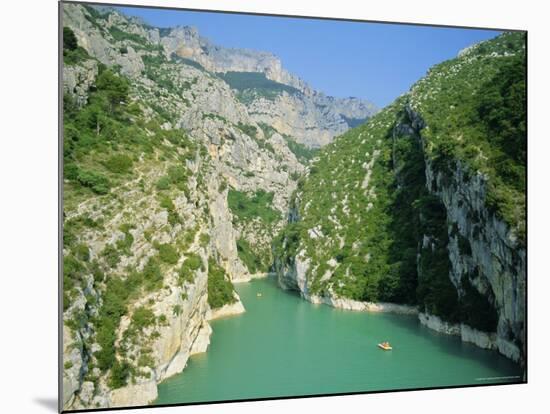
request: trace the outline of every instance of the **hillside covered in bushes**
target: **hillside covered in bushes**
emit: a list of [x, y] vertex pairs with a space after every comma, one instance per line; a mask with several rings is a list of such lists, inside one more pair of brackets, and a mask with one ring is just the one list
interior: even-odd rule
[[299, 290], [307, 299], [327, 301], [343, 298], [359, 301], [407, 304], [449, 323], [463, 323], [480, 331], [496, 333], [510, 344], [517, 359], [523, 353], [525, 304], [523, 300], [525, 291], [526, 116], [525, 39], [522, 33], [505, 33], [492, 40], [475, 45], [455, 58], [435, 66], [405, 94], [366, 123], [340, 136], [332, 143], [322, 148], [299, 183], [291, 204], [290, 222], [274, 241], [276, 266], [281, 285]]

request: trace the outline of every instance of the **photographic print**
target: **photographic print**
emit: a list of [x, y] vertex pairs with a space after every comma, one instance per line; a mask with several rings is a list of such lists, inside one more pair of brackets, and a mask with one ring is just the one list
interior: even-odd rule
[[526, 169], [527, 165], [526, 32], [484, 29], [69, 2], [60, 2], [61, 185], [62, 209], [60, 358], [61, 410], [72, 411], [520, 383], [526, 382]]

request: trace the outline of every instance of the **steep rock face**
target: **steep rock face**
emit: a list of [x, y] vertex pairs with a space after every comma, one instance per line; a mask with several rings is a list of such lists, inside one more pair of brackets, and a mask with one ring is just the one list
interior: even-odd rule
[[68, 327], [63, 326], [63, 362], [64, 366], [63, 377], [63, 406], [71, 405], [73, 401], [74, 395], [81, 387], [81, 373], [83, 361], [81, 343], [78, 337], [73, 338]]
[[95, 81], [98, 72], [97, 63], [94, 61], [85, 61], [82, 65], [69, 67], [64, 68], [63, 77], [63, 89], [64, 93], [68, 93], [79, 107], [84, 106], [87, 102], [88, 91]]
[[463, 289], [462, 282], [465, 276], [481, 295], [490, 298], [498, 312], [497, 345], [500, 352], [517, 361], [524, 355], [525, 322], [526, 268], [526, 251], [519, 244], [516, 237], [507, 224], [492, 213], [485, 204], [486, 192], [486, 179], [481, 173], [473, 174], [459, 162], [450, 176], [434, 172], [430, 162], [426, 162], [427, 183], [430, 191], [438, 196], [445, 205], [449, 227], [449, 243], [448, 247], [451, 266], [450, 278], [459, 291]]
[[[460, 297], [466, 295], [464, 283], [472, 286], [494, 307], [498, 315], [498, 324], [495, 332], [486, 333], [472, 328], [465, 324], [454, 324], [445, 322], [436, 316], [422, 313], [420, 321], [431, 328], [443, 332], [461, 336], [463, 340], [487, 349], [496, 349], [502, 354], [515, 361], [521, 361], [524, 355], [525, 321], [525, 291], [526, 261], [525, 250], [519, 242], [516, 235], [504, 221], [496, 216], [486, 204], [486, 190], [488, 178], [482, 173], [472, 171], [459, 160], [453, 163], [454, 168], [435, 172], [432, 159], [424, 153], [426, 185], [429, 192], [437, 197], [445, 207], [448, 242], [446, 246], [450, 267], [449, 277]], [[406, 106], [407, 120], [396, 127], [403, 129], [414, 139], [422, 140], [420, 131], [427, 126], [420, 115], [412, 110], [410, 106]], [[422, 249], [426, 247], [426, 240], [430, 240], [431, 236], [424, 233]], [[419, 278], [423, 270], [419, 267]]]
[[168, 34], [160, 39], [168, 56], [174, 53], [180, 57], [194, 60], [211, 72], [264, 72], [269, 79], [292, 86], [300, 90], [304, 90], [308, 88], [304, 81], [291, 74], [283, 68], [281, 61], [271, 53], [246, 49], [226, 48], [212, 44], [209, 40], [199, 35], [198, 31], [195, 27], [181, 26], [170, 30]]
[[[312, 294], [309, 290], [307, 275], [310, 265], [310, 261], [305, 255], [305, 251], [300, 251], [296, 256], [291, 258], [288, 262], [282, 263], [278, 257], [275, 260], [275, 268], [278, 279], [279, 286], [284, 289], [297, 291], [306, 300], [314, 304], [325, 304], [335, 308], [357, 311], [380, 312], [415, 315], [419, 314], [418, 310], [415, 306], [410, 306], [384, 302], [377, 302], [359, 301], [336, 295], [332, 292], [322, 295]], [[441, 329], [440, 332], [451, 333]], [[436, 328], [426, 324], [432, 328], [437, 330]]]
[[120, 53], [120, 49], [115, 47], [111, 41], [114, 37], [109, 33], [109, 28], [123, 26], [125, 30], [141, 32], [138, 25], [130, 22], [119, 14], [110, 12], [105, 23], [99, 24], [93, 14], [81, 7], [63, 7], [63, 24], [72, 28], [77, 38], [79, 45], [103, 64], [111, 66], [116, 64], [121, 66], [122, 72], [127, 75], [139, 75], [144, 68], [140, 55], [130, 45], [126, 53]]
[[299, 142], [311, 147], [320, 147], [331, 141], [333, 137], [366, 120], [376, 112], [377, 108], [370, 102], [356, 98], [333, 98], [313, 89], [302, 80], [284, 69], [280, 60], [271, 53], [244, 49], [225, 48], [211, 44], [208, 40], [200, 36], [197, 30], [191, 27], [177, 27], [160, 39], [167, 57], [175, 56], [197, 62], [210, 72], [217, 73], [238, 72], [263, 74], [268, 79], [294, 88], [296, 93], [277, 93], [275, 97], [266, 98], [262, 93], [258, 94], [253, 88], [239, 87], [239, 91], [247, 93], [249, 97], [245, 100], [250, 116], [257, 122], [262, 122], [272, 126], [281, 133], [292, 136]]
[[231, 215], [227, 203], [227, 196], [226, 192], [218, 193], [218, 187], [211, 189], [214, 198], [211, 207], [213, 223], [213, 227], [211, 233], [211, 239], [220, 255], [224, 267], [229, 274], [232, 280], [238, 280], [247, 279], [248, 271], [239, 259], [238, 256], [235, 242], [237, 235], [231, 220]]
[[341, 134], [350, 128], [350, 120], [364, 121], [374, 113], [374, 109], [361, 100], [355, 98], [337, 99], [316, 93], [307, 96], [302, 94], [291, 94], [284, 92], [273, 100], [259, 97], [253, 100], [248, 106], [249, 113], [256, 122], [271, 125], [281, 133], [296, 137], [297, 141], [311, 147], [321, 147], [332, 141], [333, 137]]

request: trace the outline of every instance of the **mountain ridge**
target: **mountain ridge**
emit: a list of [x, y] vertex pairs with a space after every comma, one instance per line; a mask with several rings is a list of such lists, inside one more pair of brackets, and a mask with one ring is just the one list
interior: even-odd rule
[[[100, 12], [91, 6], [86, 6], [84, 16], [74, 16], [80, 22], [74, 28], [80, 43], [90, 53], [106, 64], [121, 64], [123, 74], [138, 76], [145, 67], [142, 61], [140, 49], [164, 54], [165, 59], [170, 61], [174, 56], [194, 62], [211, 73], [242, 72], [263, 73], [267, 79], [293, 87], [300, 91], [299, 95], [278, 94], [267, 99], [261, 94], [250, 102], [260, 108], [261, 115], [257, 117], [257, 122], [277, 123], [279, 132], [293, 136], [297, 141], [310, 147], [319, 147], [326, 144], [350, 127], [347, 119], [364, 121], [378, 110], [372, 103], [355, 97], [333, 98], [313, 89], [301, 79], [286, 70], [279, 58], [269, 52], [257, 51], [249, 49], [226, 48], [212, 44], [209, 40], [200, 36], [197, 30], [188, 26], [161, 29], [139, 23], [132, 19], [127, 18], [117, 11]], [[107, 55], [105, 41], [93, 33], [93, 29], [109, 32], [114, 31], [115, 40], [129, 48], [126, 56]], [[65, 15], [69, 22], [74, 17], [69, 10]], [[127, 33], [126, 37], [120, 33], [121, 27]], [[84, 23], [86, 30], [79, 30]]]

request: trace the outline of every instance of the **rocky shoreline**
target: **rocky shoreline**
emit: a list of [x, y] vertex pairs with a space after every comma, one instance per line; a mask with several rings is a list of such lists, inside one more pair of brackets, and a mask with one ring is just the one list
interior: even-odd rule
[[242, 303], [239, 298], [236, 302], [229, 304], [225, 305], [220, 308], [210, 310], [210, 312], [207, 316], [207, 320], [209, 321], [226, 317], [238, 315], [243, 313], [246, 311]]
[[336, 298], [313, 295], [305, 298], [313, 304], [325, 304], [337, 308], [346, 310], [371, 312], [390, 313], [412, 315], [416, 315], [419, 313], [416, 307], [404, 305], [380, 302], [379, 303], [373, 302], [367, 302], [357, 301], [345, 298]]
[[515, 362], [520, 362], [521, 356], [520, 350], [515, 344], [500, 337], [495, 333], [490, 333], [477, 330], [465, 324], [453, 324], [442, 320], [437, 316], [424, 313], [418, 313], [420, 323], [425, 326], [440, 333], [443, 333], [448, 335], [459, 336], [463, 342], [471, 343], [483, 349], [494, 350], [498, 351], [499, 353]]
[[187, 365], [188, 358], [194, 355], [206, 352], [210, 343], [210, 338], [213, 331], [209, 323], [213, 320], [233, 316], [241, 314], [245, 312], [245, 308], [237, 294], [235, 293], [236, 303], [228, 304], [216, 309], [208, 309], [205, 314], [205, 317], [197, 333], [190, 349], [186, 352], [180, 352], [175, 355], [165, 369], [163, 375], [158, 378], [143, 383], [135, 384], [111, 391], [111, 407], [133, 405], [150, 405], [158, 396], [158, 384], [167, 379], [182, 372]]
[[[335, 308], [363, 312], [370, 312], [391, 313], [405, 315], [417, 315], [420, 324], [439, 333], [448, 335], [457, 336], [464, 342], [470, 343], [482, 349], [493, 350], [497, 351], [502, 355], [515, 362], [521, 362], [521, 353], [519, 348], [515, 344], [500, 337], [495, 333], [486, 332], [480, 331], [465, 324], [461, 323], [454, 324], [444, 321], [437, 316], [419, 311], [417, 307], [408, 305], [380, 302], [366, 302], [349, 299], [305, 294], [300, 292], [302, 298], [314, 304], [324, 304]], [[288, 289], [283, 285], [279, 284], [282, 289]]]

